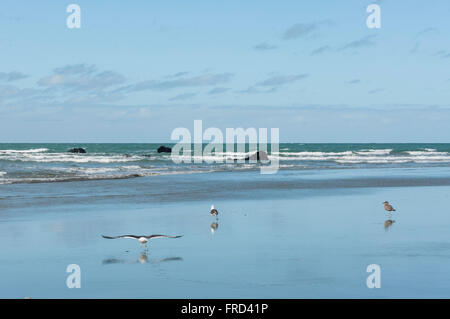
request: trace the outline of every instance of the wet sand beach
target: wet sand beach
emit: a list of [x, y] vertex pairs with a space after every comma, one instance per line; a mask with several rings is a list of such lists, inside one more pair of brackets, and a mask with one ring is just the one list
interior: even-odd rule
[[[447, 207], [449, 188], [444, 170], [436, 171], [368, 170], [364, 179], [355, 177], [351, 171], [311, 172], [300, 177], [289, 172], [281, 172], [273, 176], [263, 176], [256, 172], [242, 172], [150, 177], [128, 180], [6, 185], [1, 185], [0, 214], [0, 298], [190, 298], [445, 298], [448, 291], [448, 270], [450, 266], [450, 219]], [[100, 235], [151, 234], [185, 235], [178, 239], [156, 239], [149, 242], [148, 252], [142, 249], [137, 241], [132, 239], [106, 240]], [[377, 263], [381, 268], [381, 289], [369, 289], [366, 285], [366, 266]], [[70, 264], [80, 265], [82, 282], [80, 289], [66, 287], [66, 267]], [[389, 217], [382, 204], [387, 199], [398, 210]], [[218, 221], [208, 213], [212, 203], [219, 211]], [[395, 221], [386, 228], [388, 220]]]

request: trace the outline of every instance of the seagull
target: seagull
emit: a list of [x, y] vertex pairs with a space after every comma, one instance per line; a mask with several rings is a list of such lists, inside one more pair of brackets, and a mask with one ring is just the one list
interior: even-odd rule
[[214, 207], [214, 205], [211, 205], [211, 208], [210, 213], [212, 216], [216, 216], [216, 217], [218, 216], [218, 212]]
[[389, 212], [396, 211], [389, 203], [390, 202], [387, 201], [383, 202], [384, 206], [384, 209]]
[[108, 239], [128, 238], [136, 239], [139, 241], [140, 245], [144, 244], [146, 245], [149, 239], [156, 238], [179, 238], [183, 236], [171, 236], [158, 234], [154, 234], [152, 235], [147, 236], [143, 235], [128, 235], [112, 236], [108, 236], [102, 235], [103, 238]]

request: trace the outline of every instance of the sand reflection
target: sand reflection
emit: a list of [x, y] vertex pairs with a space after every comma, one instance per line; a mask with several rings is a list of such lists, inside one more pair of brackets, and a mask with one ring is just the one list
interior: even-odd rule
[[138, 257], [137, 259], [133, 259], [115, 258], [114, 257], [110, 258], [105, 258], [102, 262], [103, 265], [118, 264], [147, 264], [145, 263], [154, 264], [158, 264], [166, 262], [175, 261], [183, 261], [183, 257], [169, 257], [157, 259], [158, 258], [149, 258], [147, 252], [141, 252]]
[[217, 230], [219, 226], [220, 225], [216, 222], [213, 222], [210, 227], [212, 235], [213, 234], [217, 231]]
[[395, 223], [395, 221], [391, 219], [389, 219], [385, 221], [384, 224], [385, 231], [388, 231], [391, 226]]

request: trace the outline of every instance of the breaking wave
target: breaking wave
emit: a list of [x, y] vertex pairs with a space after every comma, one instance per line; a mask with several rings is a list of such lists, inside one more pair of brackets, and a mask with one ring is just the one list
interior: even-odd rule
[[[138, 145], [133, 148], [121, 145], [99, 144], [96, 150], [89, 150], [87, 154], [74, 154], [66, 152], [67, 146], [58, 149], [51, 147], [40, 147], [21, 149], [8, 148], [0, 149], [0, 184], [53, 182], [114, 179], [123, 179], [150, 176], [251, 170], [258, 169], [262, 163], [245, 162], [244, 159], [255, 152], [232, 152], [224, 151], [197, 157], [192, 149], [187, 155], [174, 155], [173, 158], [182, 161], [177, 164], [172, 158], [171, 154], [156, 152], [157, 147], [150, 148], [145, 145]], [[279, 151], [267, 154], [270, 161], [278, 160], [280, 169], [293, 170], [353, 168], [367, 167], [419, 167], [433, 165], [450, 166], [450, 148], [447, 144], [442, 147], [409, 147], [387, 144], [385, 148], [357, 147], [343, 144], [337, 146], [332, 144], [312, 147], [307, 144], [285, 144]]]

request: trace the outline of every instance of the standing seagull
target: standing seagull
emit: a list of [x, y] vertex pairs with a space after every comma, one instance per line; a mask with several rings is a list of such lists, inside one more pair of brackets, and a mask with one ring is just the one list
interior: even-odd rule
[[210, 213], [212, 216], [216, 216], [217, 219], [218, 213], [217, 209], [214, 208], [214, 205], [211, 205], [211, 208]]
[[106, 236], [102, 235], [103, 238], [108, 239], [128, 238], [136, 239], [139, 241], [140, 245], [144, 244], [147, 245], [148, 240], [154, 238], [179, 238], [183, 236], [171, 236], [158, 234], [154, 234], [152, 235], [147, 236], [143, 235], [131, 235], [111, 236]]
[[389, 203], [390, 202], [386, 201], [382, 204], [384, 204], [384, 209], [389, 212], [396, 211]]

